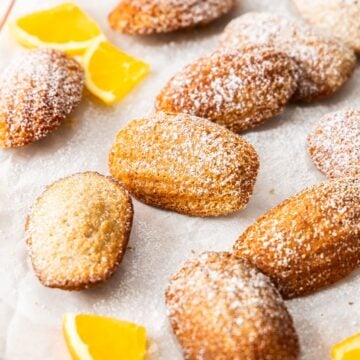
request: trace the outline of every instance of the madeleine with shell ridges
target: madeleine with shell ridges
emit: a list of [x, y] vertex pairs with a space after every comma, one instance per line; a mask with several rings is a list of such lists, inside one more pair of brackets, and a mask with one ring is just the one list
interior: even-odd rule
[[229, 12], [235, 4], [235, 0], [121, 0], [115, 9], [110, 13], [108, 18], [111, 27], [123, 33], [135, 35], [146, 35], [160, 33], [166, 33], [185, 28], [192, 27], [198, 25], [204, 25], [212, 21]]
[[350, 46], [358, 53], [360, 53], [360, 2], [356, 0], [294, 0], [293, 1], [301, 14], [305, 19], [317, 27], [321, 28], [324, 31], [330, 33], [339, 38]]
[[308, 147], [310, 155], [315, 165], [329, 178], [335, 178], [339, 177], [360, 175], [360, 110], [349, 109], [328, 114], [324, 116], [311, 132], [308, 137]]
[[271, 278], [285, 298], [291, 298], [312, 293], [325, 286], [332, 284], [346, 276], [360, 265], [360, 177], [348, 177], [321, 183], [308, 188], [302, 192], [284, 201], [261, 217], [243, 233], [234, 245], [234, 254], [239, 257], [248, 259], [253, 265]]
[[225, 215], [241, 209], [246, 206], [252, 193], [256, 179], [259, 165], [258, 157], [254, 148], [242, 138], [221, 126], [204, 119], [185, 114], [174, 114], [159, 112], [153, 114], [148, 117], [132, 121], [118, 133], [109, 155], [109, 166], [111, 174], [125, 184], [130, 193], [145, 203], [154, 206], [193, 216], [216, 216]]
[[291, 318], [279, 293], [268, 277], [261, 273], [244, 259], [237, 259], [229, 253], [204, 252], [194, 259], [186, 261], [178, 272], [171, 277], [165, 295], [169, 318], [174, 332], [183, 350], [185, 360], [195, 360], [199, 359], [208, 360], [293, 360], [297, 359], [299, 352], [298, 338]]
[[231, 21], [224, 30], [220, 42], [221, 48], [242, 48], [251, 44], [272, 46], [276, 49], [285, 53], [295, 61], [298, 67], [298, 87], [292, 99], [309, 102], [319, 100], [327, 97], [339, 90], [352, 74], [356, 65], [356, 57], [353, 50], [337, 39], [322, 32], [298, 20], [264, 12], [249, 12]]
[[27, 219], [26, 225], [27, 241], [31, 259], [35, 272], [41, 282], [45, 286], [67, 290], [79, 290], [92, 287], [108, 279], [118, 267], [126, 250], [132, 224], [133, 212], [132, 201], [124, 187], [114, 179], [92, 172], [75, 174], [59, 180], [51, 184], [36, 201]]
[[171, 112], [186, 113], [196, 116], [200, 116], [222, 125], [235, 132], [239, 132], [259, 125], [282, 111], [296, 89], [297, 85], [297, 67], [293, 60], [284, 54], [266, 46], [250, 46], [243, 49], [223, 49], [198, 59], [178, 73], [167, 83], [158, 96], [156, 102], [156, 109]]
[[0, 147], [14, 147], [23, 146], [47, 136], [51, 132], [56, 129], [77, 106], [80, 102], [84, 83], [84, 73], [79, 63], [61, 51], [50, 49], [37, 49], [28, 51], [12, 63], [4, 71], [1, 76], [0, 101]]

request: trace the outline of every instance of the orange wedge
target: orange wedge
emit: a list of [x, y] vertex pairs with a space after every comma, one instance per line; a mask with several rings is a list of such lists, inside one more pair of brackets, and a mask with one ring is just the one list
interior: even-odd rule
[[148, 73], [150, 69], [149, 65], [144, 62], [133, 57], [117, 48], [108, 42], [103, 40], [99, 40], [90, 47], [86, 52], [82, 61], [85, 71], [85, 84], [88, 90], [107, 104], [112, 104], [120, 100], [138, 84]]
[[48, 47], [64, 51], [71, 54], [81, 54], [96, 40], [100, 38], [104, 38], [98, 25], [85, 13], [73, 3], [63, 3], [63, 4], [41, 11], [28, 14], [19, 18], [10, 25], [11, 32], [17, 41], [24, 46], [30, 48]]
[[331, 352], [332, 360], [360, 360], [360, 333], [357, 334], [348, 338], [333, 346]]
[[84, 314], [65, 314], [63, 322], [63, 330], [66, 342], [72, 357], [75, 360], [103, 360], [107, 359], [128, 360], [144, 360], [146, 349], [146, 332], [145, 328], [132, 323], [111, 318], [94, 315]]

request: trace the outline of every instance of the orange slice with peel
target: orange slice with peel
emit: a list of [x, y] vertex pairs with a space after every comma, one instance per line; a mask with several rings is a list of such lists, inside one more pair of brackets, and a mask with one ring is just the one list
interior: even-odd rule
[[82, 54], [96, 39], [104, 38], [98, 25], [85, 13], [77, 6], [72, 3], [64, 3], [52, 8], [28, 14], [19, 18], [10, 25], [11, 32], [17, 41], [24, 46], [30, 48], [44, 48], [42, 47], [52, 48], [64, 51], [70, 54]]
[[91, 92], [107, 104], [112, 104], [120, 100], [142, 80], [148, 73], [150, 69], [149, 65], [144, 62], [133, 57], [117, 48], [108, 42], [103, 40], [99, 40], [92, 45], [86, 52], [82, 61], [85, 71], [85, 84], [89, 91]]
[[359, 360], [360, 358], [360, 333], [357, 334], [352, 336], [348, 338], [333, 346], [331, 352], [332, 360]]
[[146, 349], [146, 331], [144, 327], [128, 322], [102, 316], [86, 314], [65, 314], [63, 321], [63, 330], [66, 342], [72, 357], [75, 360], [102, 360], [107, 359], [130, 360], [144, 360]]

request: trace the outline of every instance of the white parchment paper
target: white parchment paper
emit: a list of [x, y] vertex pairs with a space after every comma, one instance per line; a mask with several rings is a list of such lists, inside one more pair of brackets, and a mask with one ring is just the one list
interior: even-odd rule
[[[306, 136], [313, 125], [326, 113], [351, 106], [360, 108], [360, 67], [342, 90], [329, 100], [306, 106], [290, 105], [283, 114], [244, 136], [256, 147], [261, 159], [261, 168], [253, 197], [245, 210], [228, 217], [208, 219], [192, 218], [153, 208], [134, 200], [135, 214], [130, 246], [118, 271], [111, 280], [95, 289], [79, 292], [67, 292], [43, 287], [34, 275], [27, 254], [24, 233], [24, 221], [30, 206], [46, 185], [59, 178], [80, 171], [95, 170], [108, 175], [107, 154], [117, 131], [132, 119], [147, 114], [152, 110], [155, 96], [170, 77], [187, 63], [216, 48], [220, 32], [232, 17], [251, 10], [298, 15], [289, 0], [240, 0], [236, 10], [229, 15], [204, 28], [168, 35], [149, 37], [129, 37], [111, 31], [107, 24], [107, 15], [117, 0], [78, 0], [79, 4], [100, 24], [108, 39], [123, 49], [151, 64], [153, 72], [123, 101], [115, 107], [104, 107], [87, 94], [76, 112], [60, 129], [43, 140], [20, 149], [0, 150], [0, 358], [8, 360], [23, 359], [69, 359], [61, 330], [62, 315], [68, 312], [81, 312], [102, 314], [143, 324], [149, 332], [149, 359], [177, 360], [182, 358], [180, 350], [171, 332], [166, 315], [163, 294], [169, 275], [178, 269], [185, 259], [204, 250], [230, 250], [234, 242], [244, 229], [263, 213], [287, 197], [325, 178], [313, 166], [306, 149]], [[342, 281], [311, 296], [287, 302], [301, 339], [303, 360], [328, 359], [330, 346], [345, 337], [360, 331], [360, 271]], [[6, 28], [0, 35], [0, 65], [2, 69], [18, 52], [24, 51], [11, 37]], [[11, 19], [33, 10], [54, 5], [58, 0], [17, 0]]]

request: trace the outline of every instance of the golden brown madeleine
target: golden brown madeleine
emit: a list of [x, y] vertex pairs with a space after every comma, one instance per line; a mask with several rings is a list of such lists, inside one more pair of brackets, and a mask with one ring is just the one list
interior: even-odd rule
[[111, 174], [125, 184], [130, 193], [146, 204], [171, 210], [188, 215], [199, 216], [215, 216], [228, 214], [241, 209], [246, 206], [252, 193], [258, 172], [259, 162], [257, 154], [253, 147], [240, 137], [230, 131], [207, 120], [184, 114], [173, 114], [160, 112], [139, 120], [134, 120], [118, 133], [113, 146], [109, 155], [109, 165]]
[[233, 131], [238, 132], [257, 126], [281, 112], [294, 92], [297, 86], [296, 65], [288, 56], [267, 47], [251, 46], [241, 50], [233, 49], [217, 51], [210, 55], [202, 57], [186, 67], [172, 78], [157, 97], [156, 106], [158, 110], [173, 112], [181, 112], [205, 118], [225, 126]]
[[343, 178], [315, 185], [288, 199], [262, 216], [241, 235], [234, 246], [234, 252], [236, 256], [246, 258], [261, 271], [268, 275], [274, 282], [284, 297], [291, 298], [311, 293], [344, 277], [360, 265], [360, 177], [355, 178]]
[[74, 109], [79, 103], [81, 99], [84, 81], [84, 75], [83, 70], [77, 62], [61, 51], [48, 49], [39, 49], [29, 51], [11, 64], [3, 73], [1, 77], [0, 98], [0, 147], [13, 147], [22, 146], [43, 138], [58, 127], [62, 122]]
[[323, 117], [321, 121], [317, 124], [308, 137], [308, 146], [311, 158], [317, 167], [329, 178], [360, 175], [360, 111], [351, 109], [328, 114]]
[[109, 15], [109, 23], [112, 28], [123, 33], [145, 35], [157, 33], [165, 33], [197, 25], [204, 25], [218, 18], [231, 10], [235, 3], [235, 0], [121, 0], [119, 4]]
[[360, 2], [356, 0], [293, 0], [299, 11], [305, 19], [314, 25], [339, 38], [353, 48], [356, 52], [360, 53]]
[[184, 358], [188, 360], [195, 360], [199, 359], [208, 360], [293, 360], [297, 358], [299, 351], [298, 339], [290, 316], [279, 293], [268, 277], [259, 272], [245, 260], [236, 258], [227, 253], [205, 252], [196, 259], [187, 261], [177, 273], [172, 276], [165, 295], [169, 316], [173, 330], [184, 351]]
[[87, 172], [73, 175], [59, 180], [50, 185], [36, 201], [26, 222], [27, 242], [33, 267], [39, 279], [45, 286], [70, 290], [78, 290], [91, 287], [108, 279], [118, 267], [125, 252], [129, 237], [132, 223], [133, 213], [132, 201], [127, 192], [117, 181], [94, 172]]
[[299, 81], [298, 88], [294, 95], [294, 100], [313, 101], [330, 96], [335, 92], [348, 80], [356, 66], [356, 57], [353, 51], [346, 45], [334, 38], [324, 34], [313, 28], [303, 23], [293, 19], [267, 13], [250, 12], [231, 21], [225, 29], [221, 39], [221, 48], [239, 48], [253, 44], [272, 46], [288, 55], [297, 63], [299, 70]]

